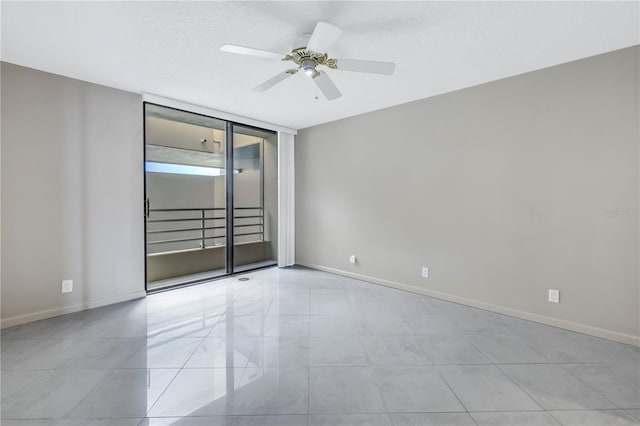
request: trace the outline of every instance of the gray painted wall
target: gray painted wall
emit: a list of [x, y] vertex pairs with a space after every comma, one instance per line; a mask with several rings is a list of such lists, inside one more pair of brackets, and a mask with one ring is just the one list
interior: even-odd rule
[[[138, 95], [9, 64], [1, 63], [2, 130], [1, 181], [2, 214], [1, 305], [2, 327], [14, 324], [132, 298], [144, 296], [143, 193], [142, 105]], [[74, 292], [61, 295], [62, 279], [74, 279]]]
[[[296, 262], [530, 319], [632, 343], [639, 344], [639, 258], [638, 46], [303, 130], [296, 139]], [[561, 304], [547, 302], [547, 289], [560, 289]], [[421, 278], [421, 266], [430, 267], [430, 278]], [[348, 264], [349, 254], [358, 255], [358, 265]]]

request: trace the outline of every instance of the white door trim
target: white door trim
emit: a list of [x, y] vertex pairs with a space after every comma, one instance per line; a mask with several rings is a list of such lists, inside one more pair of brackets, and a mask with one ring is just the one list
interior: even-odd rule
[[294, 146], [295, 136], [291, 133], [280, 131], [278, 133], [278, 267], [292, 266], [295, 262], [295, 183]]

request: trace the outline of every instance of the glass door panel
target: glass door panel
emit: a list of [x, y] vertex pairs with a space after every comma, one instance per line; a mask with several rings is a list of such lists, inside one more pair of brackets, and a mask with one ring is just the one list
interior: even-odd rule
[[146, 261], [147, 290], [155, 290], [226, 274], [226, 149], [226, 121], [152, 104], [145, 103], [145, 177]]
[[277, 133], [234, 124], [233, 129], [233, 259], [233, 271], [238, 272], [277, 264]]

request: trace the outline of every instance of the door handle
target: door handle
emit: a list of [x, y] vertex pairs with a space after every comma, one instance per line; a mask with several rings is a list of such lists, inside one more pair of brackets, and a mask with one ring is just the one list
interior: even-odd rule
[[148, 197], [144, 202], [144, 214], [146, 219], [149, 219], [150, 206], [150, 202]]

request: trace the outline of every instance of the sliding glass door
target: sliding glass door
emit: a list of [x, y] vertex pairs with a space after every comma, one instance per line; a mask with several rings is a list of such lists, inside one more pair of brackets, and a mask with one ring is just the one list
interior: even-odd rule
[[152, 291], [207, 280], [237, 272], [276, 264], [277, 196], [277, 142], [275, 133], [239, 125], [211, 117], [152, 104], [145, 103], [145, 176], [146, 272], [147, 290]]

